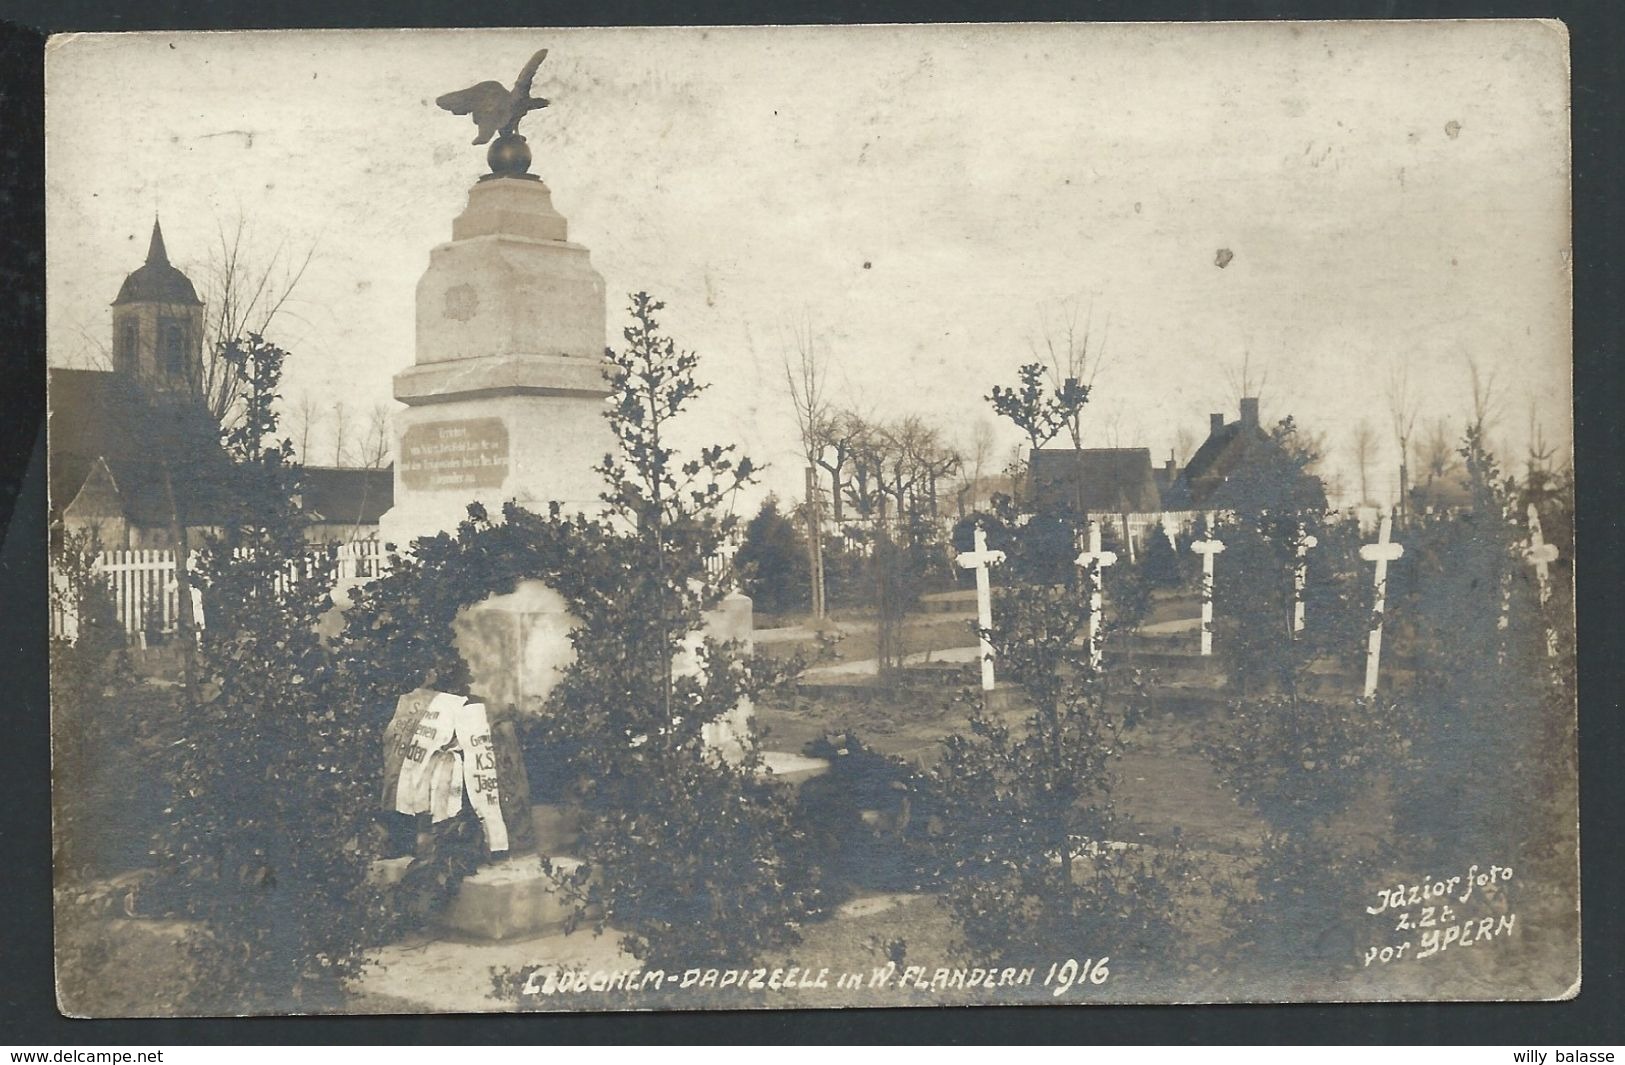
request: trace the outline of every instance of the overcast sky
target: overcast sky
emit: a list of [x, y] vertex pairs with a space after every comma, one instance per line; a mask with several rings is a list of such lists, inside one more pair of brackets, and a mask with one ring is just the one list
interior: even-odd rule
[[414, 286], [485, 163], [471, 123], [436, 109], [433, 97], [490, 77], [507, 83], [536, 47], [551, 48], [534, 90], [555, 102], [522, 125], [558, 207], [608, 283], [611, 338], [618, 341], [627, 291], [646, 289], [668, 302], [665, 323], [715, 384], [694, 424], [694, 441], [729, 440], [772, 467], [767, 484], [786, 492], [800, 481], [781, 360], [805, 327], [832, 368], [835, 397], [881, 416], [920, 413], [965, 438], [990, 413], [982, 397], [1073, 317], [1106, 356], [1089, 414], [1089, 443], [1149, 447], [1160, 461], [1182, 430], [1200, 440], [1210, 411], [1236, 412], [1229, 370], [1248, 356], [1269, 420], [1288, 414], [1327, 436], [1334, 470], [1353, 480], [1349, 441], [1362, 417], [1381, 432], [1383, 452], [1371, 493], [1387, 494], [1397, 474], [1385, 392], [1391, 366], [1404, 363], [1424, 413], [1461, 423], [1470, 406], [1468, 356], [1498, 383], [1500, 445], [1521, 451], [1533, 416], [1566, 453], [1571, 414], [1567, 42], [1560, 27], [1489, 22], [1426, 24], [923, 27], [93, 35], [55, 39], [47, 65], [48, 357], [53, 364], [81, 363], [109, 346], [109, 302], [145, 254], [153, 213], [161, 215], [171, 258], [201, 286], [221, 233], [245, 219], [255, 255], [315, 253], [273, 338], [293, 350], [286, 391], [363, 411], [390, 397], [390, 377], [414, 360]]

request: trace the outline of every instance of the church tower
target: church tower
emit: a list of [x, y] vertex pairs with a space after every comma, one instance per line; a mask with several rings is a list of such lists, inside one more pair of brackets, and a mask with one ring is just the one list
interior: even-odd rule
[[128, 275], [112, 305], [114, 371], [162, 391], [184, 392], [200, 371], [203, 330], [203, 305], [186, 275], [169, 263], [160, 224], [155, 217], [146, 263]]

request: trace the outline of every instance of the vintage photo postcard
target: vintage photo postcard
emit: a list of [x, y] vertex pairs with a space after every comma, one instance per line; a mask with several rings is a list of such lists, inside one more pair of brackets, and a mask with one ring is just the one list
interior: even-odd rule
[[1568, 34], [1556, 22], [1159, 24], [68, 34], [47, 51], [48, 325], [56, 981], [71, 1016], [751, 1009], [932, 1005], [1560, 999], [1580, 991], [1575, 671]]

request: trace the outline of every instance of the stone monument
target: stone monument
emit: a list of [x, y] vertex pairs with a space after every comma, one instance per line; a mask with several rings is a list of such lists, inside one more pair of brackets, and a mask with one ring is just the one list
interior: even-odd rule
[[[546, 185], [529, 171], [531, 151], [516, 127], [524, 115], [549, 103], [530, 96], [531, 81], [547, 53], [544, 48], [528, 62], [511, 90], [492, 80], [437, 98], [439, 107], [474, 119], [491, 171], [474, 182], [448, 243], [435, 247], [417, 288], [416, 361], [394, 377], [394, 395], [406, 408], [396, 414], [395, 506], [380, 519], [381, 537], [405, 551], [417, 537], [455, 530], [474, 501], [495, 518], [509, 499], [540, 513], [556, 502], [570, 512], [599, 512], [602, 480], [594, 468], [617, 444], [602, 413], [610, 388], [603, 373], [606, 332], [605, 287], [584, 246], [571, 242]], [[440, 923], [461, 934], [494, 939], [528, 936], [563, 925], [571, 911], [547, 871], [577, 868], [575, 828], [570, 811], [536, 804], [526, 815], [512, 806], [529, 802], [512, 724], [513, 716], [539, 712], [575, 653], [569, 634], [579, 623], [560, 594], [540, 580], [524, 580], [463, 609], [454, 622], [454, 640], [472, 675], [468, 695], [488, 716], [488, 738], [478, 750], [453, 738], [431, 748], [447, 766], [460, 757], [465, 785], [473, 763], [477, 788], [495, 782], [502, 817], [486, 810], [487, 847], [497, 858], [463, 880]], [[751, 600], [735, 592], [705, 618], [704, 635], [751, 643]], [[403, 754], [386, 764], [386, 809], [451, 808], [449, 785], [401, 798]], [[737, 755], [752, 712], [747, 700], [707, 729], [706, 740], [727, 756]], [[405, 716], [396, 727], [395, 746], [404, 751], [424, 722]], [[410, 858], [383, 863], [378, 876], [391, 883], [403, 875]], [[697, 669], [697, 633], [677, 666]], [[424, 701], [437, 693], [421, 691], [403, 697], [401, 713]], [[505, 837], [494, 840], [490, 831], [500, 823]], [[473, 803], [479, 791], [459, 791]]]
[[508, 499], [542, 512], [554, 501], [576, 511], [596, 509], [601, 485], [593, 468], [615, 443], [601, 412], [610, 389], [603, 375], [606, 315], [604, 281], [591, 264], [588, 249], [569, 241], [566, 219], [554, 208], [549, 187], [529, 170], [532, 153], [515, 127], [524, 114], [548, 103], [529, 96], [530, 83], [547, 50], [543, 49], [526, 65], [512, 91], [489, 81], [438, 98], [440, 106], [457, 114], [472, 114], [483, 144], [496, 132], [487, 156], [491, 171], [473, 183], [465, 210], [453, 221], [451, 241], [434, 248], [416, 290], [416, 361], [394, 377], [394, 395], [406, 408], [395, 416], [396, 459], [393, 508], [380, 518], [381, 537], [405, 549], [417, 537], [455, 529], [470, 502], [480, 502], [495, 516]]

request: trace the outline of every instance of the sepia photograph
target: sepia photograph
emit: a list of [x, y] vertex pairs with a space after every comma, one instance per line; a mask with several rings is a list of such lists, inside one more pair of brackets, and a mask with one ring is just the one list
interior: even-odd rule
[[1562, 1000], [1580, 994], [1569, 32], [1557, 21], [1466, 20], [81, 33], [52, 36], [45, 51], [46, 279], [53, 924], [58, 1009], [86, 1018], [957, 1006]]

